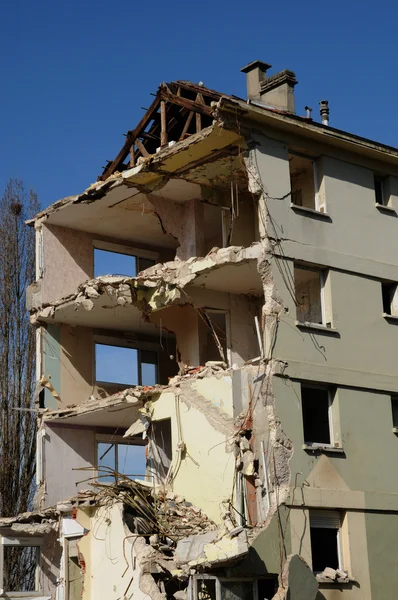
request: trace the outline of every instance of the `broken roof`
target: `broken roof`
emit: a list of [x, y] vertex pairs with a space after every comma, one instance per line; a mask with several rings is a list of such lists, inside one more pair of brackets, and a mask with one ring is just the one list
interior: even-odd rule
[[[102, 198], [105, 209], [124, 208], [132, 210], [154, 211], [145, 195], [160, 188], [163, 199], [174, 199], [177, 191], [181, 201], [198, 196], [194, 186], [202, 185], [206, 179], [203, 173], [197, 174], [198, 167], [239, 154], [245, 147], [245, 140], [240, 127], [241, 122], [248, 124], [258, 123], [262, 128], [268, 127], [318, 143], [323, 143], [351, 153], [361, 154], [366, 158], [396, 166], [398, 162], [398, 149], [345, 131], [318, 123], [310, 119], [257, 102], [248, 101], [212, 90], [185, 80], [161, 84], [152, 104], [134, 130], [128, 131], [125, 142], [114, 160], [108, 162], [98, 180], [79, 195], [67, 197], [56, 202], [36, 216], [29, 224], [33, 224], [37, 219], [50, 218], [51, 224], [86, 230], [86, 222], [96, 220], [106, 224], [108, 235], [114, 211], [107, 211], [106, 219], [90, 210], [89, 204]], [[189, 183], [192, 187], [186, 197], [174, 186]], [[71, 212], [77, 204], [80, 210]], [[62, 219], [57, 215], [62, 208]], [[147, 235], [153, 239], [153, 230]], [[165, 244], [173, 245], [171, 239]]]

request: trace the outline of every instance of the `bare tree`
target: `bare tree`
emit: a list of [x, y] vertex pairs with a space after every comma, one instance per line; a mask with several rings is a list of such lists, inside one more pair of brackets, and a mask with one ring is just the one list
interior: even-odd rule
[[[29, 317], [25, 305], [25, 297], [26, 287], [34, 280], [35, 248], [34, 231], [25, 225], [25, 220], [38, 211], [38, 202], [36, 194], [32, 190], [26, 192], [22, 182], [17, 180], [9, 180], [0, 202], [0, 393], [1, 418], [0, 439], [0, 515], [6, 517], [27, 511], [31, 507], [34, 491], [36, 424], [35, 413], [26, 409], [33, 408], [35, 381], [35, 333], [29, 322]], [[27, 575], [31, 566], [14, 560], [4, 567], [9, 585], [16, 589], [28, 586]]]

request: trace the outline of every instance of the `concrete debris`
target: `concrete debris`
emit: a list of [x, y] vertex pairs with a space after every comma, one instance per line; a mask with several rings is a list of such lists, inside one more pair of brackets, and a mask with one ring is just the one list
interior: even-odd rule
[[46, 320], [54, 318], [57, 311], [73, 306], [75, 310], [82, 310], [90, 311], [96, 308], [115, 308], [119, 306], [133, 305], [145, 315], [170, 305], [181, 302], [186, 303], [186, 296], [181, 294], [181, 290], [196, 279], [199, 275], [203, 275], [214, 269], [220, 268], [227, 265], [240, 264], [259, 258], [263, 249], [261, 243], [255, 242], [248, 248], [237, 246], [225, 248], [215, 248], [204, 258], [197, 258], [186, 261], [175, 261], [158, 264], [143, 271], [136, 277], [115, 276], [111, 275], [98, 277], [79, 285], [76, 293], [57, 300], [48, 305], [35, 306], [33, 301], [30, 305], [31, 322], [35, 324], [42, 319]]
[[296, 554], [288, 556], [285, 563], [281, 574], [279, 577], [279, 588], [272, 600], [316, 600], [318, 593], [318, 584], [317, 579], [308, 565], [301, 556]]
[[242, 559], [248, 552], [248, 544], [246, 531], [243, 530], [234, 537], [226, 536], [220, 537], [217, 532], [211, 531], [201, 535], [191, 536], [178, 542], [175, 554], [176, 561], [180, 565], [186, 564], [191, 568], [211, 568], [227, 564], [230, 565], [237, 561]]
[[[167, 540], [171, 540], [174, 544], [189, 533], [193, 535], [216, 529], [216, 525], [199, 509], [188, 502], [181, 496], [172, 494], [161, 490], [155, 491], [152, 486], [139, 481], [133, 481], [118, 473], [118, 482], [112, 486], [100, 484], [92, 484], [97, 491], [96, 501], [104, 504], [117, 501], [122, 502], [124, 506], [124, 516], [127, 525], [132, 532], [140, 535], [157, 536], [159, 548], [168, 547]], [[151, 537], [154, 546], [156, 537]]]
[[316, 577], [319, 582], [336, 581], [340, 583], [348, 582], [351, 580], [346, 572], [345, 572], [340, 569], [334, 569], [330, 567], [326, 567], [319, 575], [318, 573]]
[[22, 513], [14, 517], [6, 517], [0, 518], [0, 530], [7, 530], [8, 534], [23, 535], [42, 535], [50, 533], [53, 530], [58, 528], [59, 518], [59, 512], [53, 508], [49, 508], [42, 511], [35, 511]]

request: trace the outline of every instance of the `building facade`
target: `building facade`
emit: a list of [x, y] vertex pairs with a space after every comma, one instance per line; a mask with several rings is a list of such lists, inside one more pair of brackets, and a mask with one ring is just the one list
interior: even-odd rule
[[329, 126], [327, 102], [321, 102], [321, 122], [294, 113], [295, 74], [287, 70], [268, 77], [269, 65], [258, 61], [245, 67], [249, 100], [245, 101], [183, 81], [161, 85], [149, 110], [95, 184], [82, 193], [57, 202], [33, 219], [37, 243], [37, 279], [27, 292], [32, 324], [37, 329], [38, 419], [36, 507], [32, 513], [0, 521], [2, 594], [20, 595], [20, 590], [7, 590], [4, 556], [9, 545], [37, 549], [37, 578], [31, 596], [61, 600], [139, 598], [189, 600], [249, 599], [270, 600], [384, 600], [397, 594], [398, 481], [393, 470], [398, 457], [398, 378], [395, 361], [398, 346], [398, 236], [398, 151]]

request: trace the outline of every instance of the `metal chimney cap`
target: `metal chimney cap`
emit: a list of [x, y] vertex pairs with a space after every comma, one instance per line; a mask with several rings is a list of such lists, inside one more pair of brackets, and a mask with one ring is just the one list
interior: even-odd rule
[[262, 71], [265, 72], [273, 66], [269, 64], [259, 60], [255, 60], [247, 64], [247, 65], [240, 69], [241, 72], [246, 73], [247, 73], [256, 68], [258, 68]]

